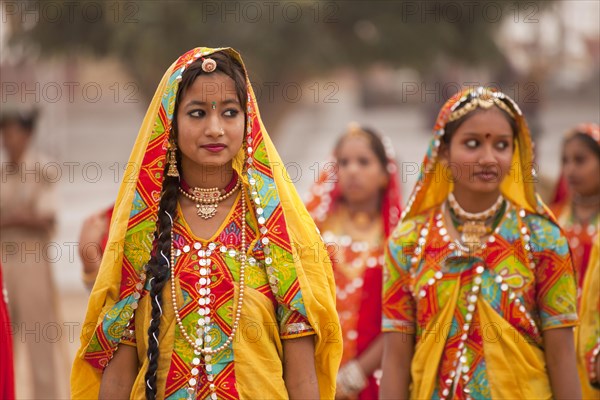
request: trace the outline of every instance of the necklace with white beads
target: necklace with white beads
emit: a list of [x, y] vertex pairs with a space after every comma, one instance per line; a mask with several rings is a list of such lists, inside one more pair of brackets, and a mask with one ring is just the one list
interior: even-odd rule
[[[191, 372], [192, 376], [188, 382], [188, 399], [193, 398], [198, 382], [199, 366], [201, 362], [199, 355], [204, 355], [205, 367], [211, 393], [211, 399], [217, 399], [211, 363], [212, 356], [227, 348], [232, 342], [238, 329], [243, 303], [245, 280], [246, 254], [248, 250], [246, 244], [246, 206], [243, 189], [242, 188], [241, 201], [242, 205], [241, 222], [241, 239], [239, 289], [238, 300], [231, 331], [224, 343], [213, 349], [208, 345], [212, 339], [209, 334], [210, 330], [210, 310], [208, 306], [211, 302], [209, 285], [211, 281], [209, 275], [211, 259], [202, 257], [199, 262], [200, 266], [199, 291], [201, 297], [198, 301], [199, 308], [198, 313], [200, 317], [198, 321], [197, 338], [193, 339], [187, 332], [178, 311], [175, 278], [175, 252], [173, 234], [171, 241], [170, 257], [171, 277], [171, 291], [172, 303], [176, 321], [182, 335], [194, 350], [195, 356], [192, 361], [193, 366]], [[216, 247], [215, 243], [211, 243], [206, 250], [202, 250], [198, 247], [199, 252], [208, 256]]]

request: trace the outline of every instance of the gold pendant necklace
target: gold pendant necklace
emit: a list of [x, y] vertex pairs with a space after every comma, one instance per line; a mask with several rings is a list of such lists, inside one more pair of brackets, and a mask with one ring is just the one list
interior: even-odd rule
[[208, 189], [195, 187], [192, 189], [192, 193], [189, 193], [180, 186], [179, 191], [186, 197], [196, 203], [197, 215], [206, 220], [215, 216], [217, 212], [219, 203], [227, 199], [239, 189], [241, 185], [241, 180], [238, 179], [234, 187], [228, 192], [222, 195], [220, 194], [221, 190], [217, 188], [212, 188]]
[[202, 218], [206, 220], [211, 218], [215, 215], [216, 215], [218, 204], [196, 204], [197, 210], [197, 215]]
[[193, 192], [193, 196], [201, 201], [196, 203], [197, 213], [198, 216], [206, 220], [211, 218], [216, 214], [218, 206], [218, 202], [220, 197], [220, 190], [216, 188], [212, 189], [208, 189], [202, 190], [199, 188], [194, 188]]
[[461, 239], [463, 243], [468, 244], [472, 244], [478, 247], [481, 245], [481, 240], [489, 231], [485, 224], [485, 221], [475, 221], [472, 220], [464, 222], [461, 228]]
[[504, 200], [502, 195], [500, 195], [494, 204], [488, 209], [478, 213], [469, 213], [462, 208], [452, 193], [450, 193], [448, 197], [448, 202], [451, 209], [456, 215], [459, 218], [464, 221], [458, 228], [458, 229], [461, 234], [461, 241], [465, 244], [471, 245], [478, 249], [482, 245], [482, 241], [485, 236], [490, 233], [491, 229], [485, 223], [496, 214], [500, 209]]

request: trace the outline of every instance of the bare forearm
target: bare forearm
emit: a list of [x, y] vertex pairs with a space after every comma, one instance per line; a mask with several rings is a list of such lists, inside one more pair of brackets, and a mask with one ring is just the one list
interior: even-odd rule
[[383, 333], [384, 348], [382, 365], [383, 373], [380, 388], [380, 399], [409, 399], [410, 371], [410, 366], [414, 350], [414, 335], [393, 332], [395, 333]]
[[42, 217], [34, 215], [28, 215], [24, 214], [18, 216], [5, 218], [2, 224], [2, 228], [8, 228], [17, 227], [29, 229], [38, 230], [49, 232], [54, 228], [55, 222], [55, 217]]
[[102, 255], [98, 245], [97, 251], [94, 246], [86, 246], [84, 245], [79, 248], [85, 250], [80, 250], [79, 254], [82, 262], [83, 268], [83, 272], [88, 274], [95, 273], [99, 270], [102, 259]]
[[383, 335], [381, 334], [373, 340], [366, 350], [362, 352], [360, 356], [357, 359], [362, 370], [367, 377], [372, 375], [374, 371], [381, 367], [384, 345]]
[[308, 336], [295, 339], [288, 339], [283, 341], [284, 361], [283, 369], [284, 375], [284, 380], [288, 393], [290, 399], [319, 399], [319, 389], [318, 382], [314, 360], [315, 349], [314, 344], [314, 336]]
[[544, 332], [545, 358], [554, 399], [577, 399], [581, 398], [581, 386], [579, 378], [577, 374], [576, 357], [574, 346], [573, 332], [572, 328], [561, 328], [549, 330]]
[[122, 345], [117, 350], [113, 358], [104, 371], [102, 376], [99, 395], [99, 400], [109, 400], [126, 399], [130, 398], [131, 391], [137, 374], [137, 353], [135, 348], [131, 346]]

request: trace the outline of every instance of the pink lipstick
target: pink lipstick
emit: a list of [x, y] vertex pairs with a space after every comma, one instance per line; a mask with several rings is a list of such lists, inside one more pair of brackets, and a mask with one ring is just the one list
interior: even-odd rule
[[211, 152], [216, 153], [220, 152], [226, 148], [226, 145], [219, 143], [216, 143], [212, 144], [208, 144], [201, 146], [203, 148]]

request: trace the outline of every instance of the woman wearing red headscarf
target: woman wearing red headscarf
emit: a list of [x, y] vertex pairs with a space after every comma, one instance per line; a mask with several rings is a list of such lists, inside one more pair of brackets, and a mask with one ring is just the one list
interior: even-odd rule
[[320, 179], [312, 189], [307, 208], [315, 220], [327, 244], [334, 270], [337, 298], [337, 305], [344, 341], [344, 349], [341, 367], [337, 381], [336, 398], [349, 398], [370, 399], [377, 398], [378, 388], [376, 372], [380, 367], [383, 348], [380, 323], [382, 280], [382, 267], [385, 239], [400, 218], [400, 194], [397, 176], [397, 168], [388, 142], [382, 139], [370, 129], [352, 123], [336, 145], [332, 162], [325, 164]]
[[597, 238], [599, 225], [600, 197], [600, 127], [596, 124], [581, 124], [567, 134], [563, 144], [562, 165], [562, 170], [553, 201], [552, 210], [555, 214], [569, 241], [573, 254], [573, 260], [576, 272], [579, 290], [581, 290], [593, 243]]
[[579, 125], [568, 133], [563, 143], [562, 172], [556, 189], [553, 210], [568, 239], [572, 254], [578, 286], [579, 312], [581, 322], [576, 331], [576, 344], [578, 359], [578, 365], [582, 387], [583, 398], [600, 399], [599, 363], [600, 343], [600, 282], [598, 278], [598, 254], [600, 222], [600, 126], [591, 123]]

